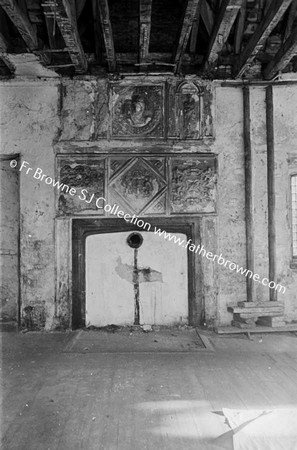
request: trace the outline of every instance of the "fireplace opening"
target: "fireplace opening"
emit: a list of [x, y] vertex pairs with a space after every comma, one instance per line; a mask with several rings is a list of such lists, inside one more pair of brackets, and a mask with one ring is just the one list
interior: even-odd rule
[[[153, 231], [161, 228], [174, 235], [182, 241], [200, 242], [200, 218], [150, 218], [151, 231], [140, 231], [136, 225], [124, 223], [122, 219], [86, 218], [73, 220], [72, 243], [72, 287], [71, 291], [72, 305], [72, 329], [89, 326], [124, 325], [142, 324], [177, 325], [181, 324], [196, 325], [200, 324], [203, 308], [203, 270], [199, 253], [190, 252], [186, 246], [168, 240]], [[139, 315], [136, 309], [136, 293], [139, 293]]]
[[[151, 232], [146, 231], [133, 233], [122, 231], [114, 233], [104, 233], [88, 236], [86, 240], [86, 326], [102, 327], [112, 324], [121, 326], [149, 324], [154, 325], [181, 325], [188, 324], [188, 271], [187, 250], [163, 239]], [[186, 234], [178, 233], [176, 237], [186, 242]]]

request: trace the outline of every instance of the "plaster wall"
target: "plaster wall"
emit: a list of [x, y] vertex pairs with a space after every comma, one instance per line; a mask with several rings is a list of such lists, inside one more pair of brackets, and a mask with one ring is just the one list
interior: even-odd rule
[[[265, 87], [250, 88], [251, 120], [251, 143], [253, 159], [254, 218], [254, 233], [255, 273], [259, 274], [261, 279], [268, 278], [268, 218], [267, 175], [267, 155], [266, 132], [266, 104], [265, 95], [266, 97]], [[260, 283], [255, 283], [255, 296], [257, 301], [269, 301], [269, 289]]]
[[[217, 254], [228, 260], [245, 267], [246, 259], [245, 216], [245, 189], [244, 166], [243, 121], [243, 97], [241, 88], [225, 87], [217, 87], [215, 98], [215, 133], [214, 152], [218, 154], [218, 162], [219, 170], [218, 185]], [[222, 265], [215, 263], [217, 267], [219, 280], [218, 291], [218, 302], [216, 322], [222, 325], [230, 324], [232, 316], [227, 311], [227, 305], [246, 300], [246, 280], [243, 276]]]
[[8, 321], [17, 321], [18, 313], [19, 291], [19, 181], [18, 172], [10, 169], [10, 159], [0, 160], [0, 255], [0, 279], [1, 319]]
[[290, 176], [297, 173], [297, 85], [289, 86], [274, 87], [273, 91], [274, 107], [275, 149], [275, 157], [276, 213], [276, 252], [277, 256], [276, 265], [276, 271], [278, 278], [276, 281], [286, 287], [286, 294], [278, 294], [278, 299], [285, 302], [285, 315], [287, 320], [297, 320], [297, 268], [292, 264], [291, 231], [291, 207], [290, 184]]
[[[58, 105], [59, 93], [57, 82], [12, 81], [0, 83], [1, 115], [1, 154], [20, 154], [20, 162], [27, 161], [32, 169], [28, 174], [23, 170], [19, 172], [20, 182], [20, 272], [21, 312], [23, 326], [30, 328], [51, 328], [54, 314], [55, 269], [54, 264], [54, 193], [52, 187], [33, 178], [32, 173], [38, 166], [48, 174], [54, 176], [54, 162], [53, 143], [58, 135], [59, 125]], [[10, 170], [19, 170], [19, 166]]]

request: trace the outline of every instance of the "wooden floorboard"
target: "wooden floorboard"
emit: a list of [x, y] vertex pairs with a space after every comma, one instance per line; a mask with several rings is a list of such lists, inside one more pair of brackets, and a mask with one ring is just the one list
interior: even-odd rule
[[190, 450], [209, 450], [208, 446], [219, 436], [229, 430], [222, 415], [222, 408], [245, 409], [297, 408], [297, 385], [296, 381], [297, 361], [297, 337], [291, 334], [252, 335], [251, 339], [240, 335], [220, 335], [204, 331], [213, 351], [164, 353], [97, 353], [87, 354], [65, 353], [75, 335], [46, 336], [39, 334], [14, 335], [11, 340], [6, 336], [3, 343], [3, 384], [4, 388], [2, 430], [2, 447], [6, 450], [137, 450], [141, 449]]

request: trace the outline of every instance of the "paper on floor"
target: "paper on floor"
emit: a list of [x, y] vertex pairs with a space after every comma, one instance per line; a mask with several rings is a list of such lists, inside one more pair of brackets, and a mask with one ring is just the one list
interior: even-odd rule
[[233, 410], [224, 408], [223, 412], [233, 433], [233, 444], [234, 450], [297, 450], [297, 409], [251, 410]]

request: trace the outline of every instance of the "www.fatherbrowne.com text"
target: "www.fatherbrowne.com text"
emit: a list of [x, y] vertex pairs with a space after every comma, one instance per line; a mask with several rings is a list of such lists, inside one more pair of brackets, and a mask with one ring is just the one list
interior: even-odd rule
[[[209, 260], [215, 261], [220, 265], [226, 267], [230, 270], [245, 276], [251, 278], [256, 282], [282, 293], [287, 292], [285, 287], [266, 278], [261, 279], [260, 275], [250, 270], [246, 269], [223, 257], [222, 254], [218, 255], [206, 250], [203, 245], [193, 243], [190, 238], [186, 241], [175, 235], [155, 227], [151, 230], [151, 224], [138, 217], [134, 214], [133, 215], [126, 213], [120, 209], [120, 206], [116, 204], [112, 205], [108, 204], [105, 197], [95, 197], [95, 194], [89, 194], [88, 189], [77, 189], [52, 178], [46, 175], [41, 168], [33, 169], [27, 161], [23, 161], [18, 171], [26, 170], [26, 175], [30, 174], [33, 178], [53, 187], [62, 192], [64, 192], [72, 196], [78, 195], [78, 198], [88, 204], [94, 203], [98, 209], [102, 209], [109, 214], [122, 218], [128, 223], [133, 224], [146, 231], [152, 231], [157, 235], [180, 246], [205, 257]], [[17, 167], [18, 161], [12, 160], [9, 165], [13, 168]]]

